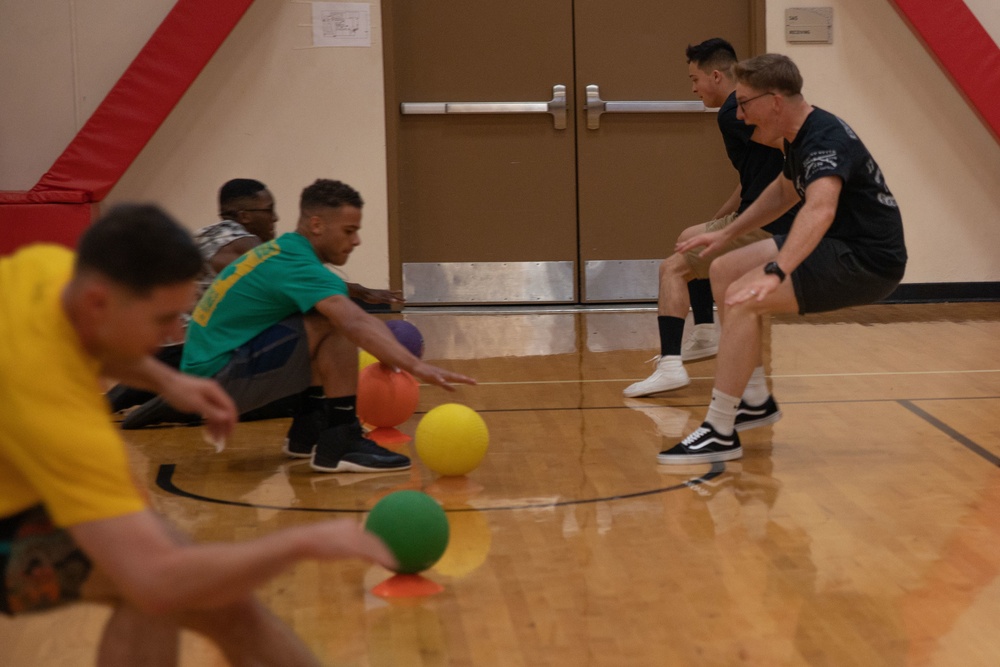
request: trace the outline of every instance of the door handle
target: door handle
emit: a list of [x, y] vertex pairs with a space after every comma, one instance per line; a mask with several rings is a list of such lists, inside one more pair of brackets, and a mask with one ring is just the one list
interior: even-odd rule
[[552, 115], [555, 129], [564, 130], [567, 125], [566, 85], [558, 84], [553, 86], [553, 99], [547, 102], [401, 102], [401, 114], [406, 115], [452, 114], [517, 114], [548, 113]]
[[599, 118], [604, 113], [684, 113], [717, 111], [706, 107], [699, 101], [605, 101], [600, 98], [599, 86], [595, 84], [586, 86], [586, 102], [585, 106], [588, 129], [593, 130], [599, 129]]

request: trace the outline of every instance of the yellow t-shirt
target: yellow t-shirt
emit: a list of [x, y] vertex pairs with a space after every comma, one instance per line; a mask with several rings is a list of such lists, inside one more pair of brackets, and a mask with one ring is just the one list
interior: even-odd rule
[[108, 407], [99, 387], [99, 363], [83, 348], [62, 307], [60, 294], [71, 276], [74, 253], [57, 245], [34, 245], [0, 260], [0, 519], [42, 502], [56, 525], [65, 527], [85, 522], [119, 516], [144, 509], [146, 505], [130, 475], [123, 441], [110, 419]]

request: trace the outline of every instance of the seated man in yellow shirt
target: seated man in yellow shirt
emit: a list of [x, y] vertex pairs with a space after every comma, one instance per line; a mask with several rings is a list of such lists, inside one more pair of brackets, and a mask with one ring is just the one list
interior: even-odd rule
[[77, 255], [64, 248], [37, 244], [0, 259], [0, 480], [0, 611], [9, 614], [37, 611], [80, 599], [107, 602], [115, 606], [99, 647], [100, 664], [167, 664], [176, 659], [178, 628], [187, 627], [211, 638], [233, 664], [317, 665], [310, 651], [253, 597], [252, 590], [300, 559], [360, 557], [391, 566], [394, 561], [382, 542], [351, 520], [321, 522], [281, 531], [256, 540], [229, 544], [189, 544], [153, 512], [130, 476], [122, 439], [110, 420], [99, 383], [101, 377], [115, 377], [161, 394], [178, 409], [203, 415], [211, 438], [226, 438], [238, 418], [233, 402], [214, 381], [185, 375], [152, 357], [161, 342], [181, 333], [181, 314], [189, 310], [202, 260], [189, 234], [156, 206], [127, 205], [116, 208], [91, 226], [81, 238]]

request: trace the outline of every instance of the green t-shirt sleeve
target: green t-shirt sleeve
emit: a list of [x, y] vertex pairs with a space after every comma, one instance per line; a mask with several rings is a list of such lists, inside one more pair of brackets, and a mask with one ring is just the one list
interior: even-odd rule
[[320, 301], [331, 296], [348, 295], [347, 283], [339, 276], [328, 269], [322, 264], [311, 262], [295, 266], [294, 270], [285, 272], [283, 284], [274, 286], [294, 303], [304, 313], [312, 309]]

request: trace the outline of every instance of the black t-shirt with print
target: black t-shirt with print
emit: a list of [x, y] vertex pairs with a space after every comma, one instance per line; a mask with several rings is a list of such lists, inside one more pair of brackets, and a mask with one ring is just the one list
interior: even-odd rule
[[[785, 156], [780, 150], [750, 140], [755, 126], [748, 125], [737, 118], [735, 93], [731, 93], [718, 112], [718, 123], [730, 161], [739, 174], [741, 189], [741, 199], [738, 212], [742, 212], [759, 197], [763, 190], [781, 174]], [[798, 204], [789, 211], [762, 228], [772, 234], [787, 234], [799, 206]]]
[[857, 135], [842, 119], [815, 106], [793, 141], [786, 144], [785, 176], [791, 180], [800, 196], [804, 198], [807, 186], [818, 179], [831, 176], [839, 177], [843, 183], [834, 220], [825, 236], [838, 239], [847, 244], [866, 268], [876, 274], [888, 278], [901, 278], [907, 259], [901, 216], [896, 201], [885, 183], [881, 170]]

